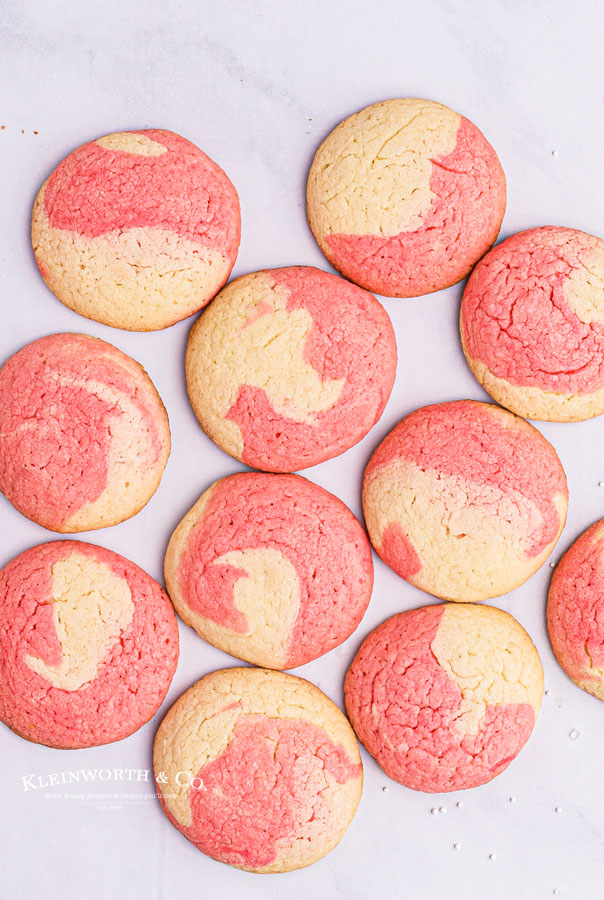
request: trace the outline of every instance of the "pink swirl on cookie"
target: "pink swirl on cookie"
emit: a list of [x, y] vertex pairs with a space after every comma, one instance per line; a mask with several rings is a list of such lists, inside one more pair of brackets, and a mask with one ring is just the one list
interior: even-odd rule
[[505, 209], [506, 197], [505, 178], [496, 154], [482, 133], [470, 121], [442, 105], [424, 100], [409, 99], [380, 102], [343, 121], [319, 148], [308, 179], [308, 209], [310, 225], [326, 257], [346, 277], [368, 289], [390, 296], [411, 297], [438, 290], [460, 281], [495, 241]]
[[163, 774], [161, 804], [170, 821], [202, 852], [222, 862], [256, 872], [286, 871], [308, 865], [326, 854], [340, 840], [357, 807], [362, 783], [362, 768], [354, 733], [340, 711], [312, 684], [285, 674], [258, 669], [230, 669], [212, 673], [189, 690], [172, 708], [160, 726], [154, 748], [154, 772]]
[[166, 585], [179, 615], [207, 641], [242, 659], [272, 668], [293, 668], [320, 656], [345, 640], [357, 627], [368, 605], [373, 585], [373, 570], [370, 547], [361, 525], [342, 502], [322, 488], [298, 476], [243, 473], [223, 478], [206, 491], [173, 533], [165, 560]]
[[570, 228], [542, 227], [515, 234], [489, 252], [474, 270], [464, 293], [461, 312], [461, 331], [465, 354], [474, 373], [494, 398], [514, 411], [532, 418], [562, 420], [586, 418], [604, 412], [604, 240]]
[[226, 281], [236, 258], [240, 239], [240, 216], [237, 192], [223, 171], [195, 145], [171, 131], [148, 130], [116, 133], [88, 143], [74, 150], [61, 162], [42, 187], [34, 209], [32, 232], [35, 253], [41, 273], [49, 286], [65, 304], [86, 316], [119, 327], [141, 330], [165, 327], [203, 307]]
[[487, 782], [506, 769], [529, 739], [540, 707], [543, 690], [543, 674], [538, 654], [526, 632], [510, 615], [492, 607], [465, 605], [436, 605], [405, 612], [388, 619], [365, 639], [345, 678], [346, 708], [358, 737], [389, 777], [413, 789], [428, 792], [442, 792], [471, 788]]
[[[393, 329], [385, 310], [371, 294], [334, 276], [310, 267], [291, 267], [254, 273], [230, 282], [192, 329], [187, 352], [187, 382], [192, 405], [204, 430], [227, 452], [251, 466], [271, 471], [290, 471], [311, 466], [339, 454], [358, 442], [378, 420], [391, 393], [396, 370], [396, 345]], [[221, 349], [225, 344], [230, 350], [225, 354]]]
[[548, 632], [556, 658], [571, 679], [581, 688], [599, 699], [604, 701], [604, 520], [600, 520], [582, 534], [564, 555], [555, 570], [550, 587], [547, 614]]
[[13, 355], [0, 370], [0, 490], [20, 512], [47, 528], [61, 532], [74, 532], [112, 525], [136, 513], [146, 503], [159, 484], [170, 450], [170, 433], [165, 409], [150, 379], [139, 364], [108, 343], [86, 335], [58, 334], [36, 340]]
[[86, 747], [119, 740], [134, 732], [155, 713], [166, 695], [178, 660], [178, 626], [170, 601], [158, 584], [139, 567], [115, 553], [93, 545], [68, 540], [38, 545], [16, 557], [0, 573], [0, 719], [19, 735], [32, 741], [62, 748]]
[[[227, 750], [196, 773], [203, 782], [203, 790], [191, 789], [192, 824], [189, 837], [201, 851], [230, 864], [258, 868], [266, 867], [275, 861], [279, 844], [302, 830], [309, 820], [320, 821], [328, 817], [328, 789], [333, 783], [342, 784], [359, 777], [361, 766], [351, 762], [343, 748], [330, 741], [323, 730], [307, 722], [259, 716], [240, 716]], [[257, 780], [257, 772], [263, 772], [263, 779]], [[248, 790], [253, 783], [255, 791]]]
[[480, 600], [499, 595], [524, 582], [545, 560], [558, 538], [565, 521], [568, 493], [564, 471], [552, 446], [532, 426], [508, 412], [491, 405], [467, 400], [426, 406], [404, 418], [377, 448], [366, 469], [363, 487], [363, 505], [370, 538], [379, 555], [402, 577], [435, 595], [454, 600]]

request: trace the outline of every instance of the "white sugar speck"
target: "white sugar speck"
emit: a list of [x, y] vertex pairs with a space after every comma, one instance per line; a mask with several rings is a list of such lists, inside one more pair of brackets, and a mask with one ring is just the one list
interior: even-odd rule
[[489, 853], [489, 858], [492, 862], [493, 861], [496, 859], [496, 855], [495, 853], [491, 853], [490, 855]]
[[553, 150], [551, 155], [553, 156], [551, 157], [557, 158], [558, 156], [558, 152], [557, 150]]
[[446, 808], [443, 806], [441, 806], [439, 810], [440, 813], [446, 813]]
[[555, 808], [555, 812], [559, 814], [560, 813], [562, 812], [562, 808], [559, 806]]
[[554, 563], [553, 561], [549, 563], [549, 567], [551, 568], [555, 568], [555, 561]]
[[463, 803], [462, 801], [458, 801], [456, 805], [457, 805], [458, 808], [462, 808], [463, 807]]
[[545, 695], [549, 697], [550, 695], [551, 697], [551, 691], [549, 690], [545, 690]]
[[384, 786], [383, 785], [382, 790], [384, 793], [388, 793], [389, 792], [389, 788], [388, 786]]
[[510, 796], [509, 798], [509, 802], [513, 804], [514, 803], [516, 802], [516, 798], [514, 796]]
[[431, 810], [431, 814], [433, 815], [437, 815], [438, 813], [438, 809], [436, 808], [432, 808]]
[[453, 846], [455, 850], [459, 850], [461, 845], [460, 844], [459, 842], [455, 842]]
[[580, 731], [575, 728], [573, 728], [569, 733], [569, 737], [572, 741], [577, 740], [580, 736]]

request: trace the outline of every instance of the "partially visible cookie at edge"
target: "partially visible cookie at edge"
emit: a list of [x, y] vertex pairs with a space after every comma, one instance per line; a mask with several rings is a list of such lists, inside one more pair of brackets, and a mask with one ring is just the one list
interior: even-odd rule
[[39, 338], [15, 353], [0, 369], [0, 491], [24, 515], [53, 532], [72, 533], [112, 526], [136, 514], [149, 500], [158, 487], [171, 450], [170, 431], [166, 410], [149, 376], [139, 364], [111, 344], [87, 335], [66, 333]]
[[492, 249], [476, 266], [465, 289], [461, 307], [460, 326], [463, 350], [471, 370], [479, 382], [498, 403], [525, 418], [563, 422], [580, 421], [604, 414], [604, 240], [571, 228], [546, 226], [517, 233]]
[[600, 520], [582, 533], [562, 557], [554, 572], [549, 592], [547, 612], [548, 631], [553, 650], [560, 665], [578, 687], [604, 701], [604, 520]]
[[24, 739], [62, 749], [92, 747], [120, 740], [135, 732], [156, 713], [169, 688], [178, 660], [179, 641], [177, 619], [169, 599], [158, 583], [134, 563], [105, 548], [77, 541], [57, 541], [36, 546], [18, 555], [0, 571], [0, 719]]

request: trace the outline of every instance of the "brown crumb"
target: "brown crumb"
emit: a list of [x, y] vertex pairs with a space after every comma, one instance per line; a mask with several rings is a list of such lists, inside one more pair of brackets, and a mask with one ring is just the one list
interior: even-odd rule
[[39, 133], [38, 131], [34, 130], [34, 135], [38, 135]]

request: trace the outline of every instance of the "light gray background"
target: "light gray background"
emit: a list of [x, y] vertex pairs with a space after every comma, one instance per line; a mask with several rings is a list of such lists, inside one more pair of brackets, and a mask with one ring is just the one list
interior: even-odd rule
[[[91, 323], [64, 308], [46, 289], [33, 263], [28, 234], [31, 205], [39, 185], [64, 155], [81, 142], [116, 130], [146, 127], [172, 128], [200, 145], [226, 170], [240, 193], [243, 218], [242, 243], [234, 275], [269, 266], [311, 264], [328, 268], [304, 221], [305, 176], [318, 142], [347, 114], [392, 95], [438, 99], [475, 120], [498, 151], [509, 182], [508, 206], [501, 237], [530, 226], [559, 223], [603, 234], [604, 20], [600, 0], [421, 2], [286, 2], [135, 2], [131, 0], [3, 0], [1, 10], [0, 85], [0, 211], [0, 361], [37, 336], [64, 330], [87, 332], [115, 343], [146, 366], [169, 409], [174, 447], [162, 484], [149, 506], [130, 522], [82, 537], [119, 551], [161, 579], [163, 553], [172, 528], [213, 479], [242, 468], [204, 437], [187, 403], [182, 359], [190, 321], [154, 334], [132, 334]], [[144, 782], [124, 786], [142, 796], [137, 800], [49, 798], [44, 790], [24, 791], [21, 776], [97, 767], [147, 768], [157, 719], [126, 741], [97, 749], [61, 752], [28, 744], [0, 726], [1, 780], [4, 809], [0, 824], [2, 898], [167, 898], [325, 898], [420, 900], [431, 898], [569, 898], [602, 897], [604, 798], [601, 773], [604, 706], [572, 685], [554, 661], [543, 622], [550, 569], [547, 564], [526, 585], [498, 601], [527, 627], [543, 658], [548, 692], [534, 736], [508, 772], [483, 788], [452, 795], [423, 796], [389, 781], [365, 754], [366, 786], [358, 814], [339, 848], [313, 868], [283, 876], [252, 876], [205, 859], [168, 824]], [[396, 387], [382, 420], [362, 443], [339, 458], [304, 473], [346, 501], [358, 515], [360, 475], [372, 449], [402, 415], [427, 402], [466, 397], [486, 398], [464, 363], [456, 330], [461, 285], [426, 298], [384, 301], [396, 328], [400, 358]], [[570, 425], [538, 425], [557, 448], [568, 473], [571, 496], [568, 523], [552, 560], [591, 522], [604, 515], [604, 420]], [[344, 671], [367, 631], [394, 612], [432, 601], [377, 562], [374, 597], [357, 634], [323, 658], [299, 670], [341, 703]], [[165, 708], [200, 675], [234, 661], [182, 628], [182, 656]], [[24, 519], [0, 497], [0, 565], [27, 547], [54, 536]], [[119, 785], [91, 787], [91, 792], [120, 791]]]

